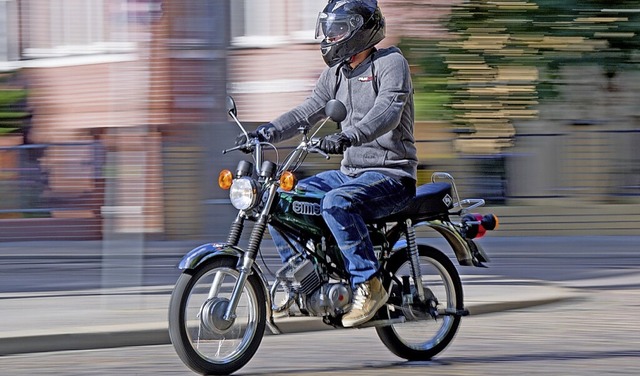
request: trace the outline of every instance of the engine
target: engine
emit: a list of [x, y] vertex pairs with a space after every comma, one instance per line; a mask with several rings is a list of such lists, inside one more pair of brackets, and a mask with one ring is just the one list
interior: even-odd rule
[[341, 283], [326, 283], [310, 295], [307, 296], [306, 303], [307, 309], [314, 315], [318, 316], [333, 315], [345, 312], [346, 308], [351, 302], [351, 290], [348, 285]]
[[351, 289], [348, 284], [341, 282], [331, 282], [327, 274], [323, 269], [321, 265], [315, 264], [311, 259], [297, 258], [280, 269], [277, 274], [279, 279], [286, 282], [298, 297], [297, 302], [302, 312], [306, 311], [313, 316], [319, 316], [334, 315], [345, 312], [347, 306], [351, 303], [352, 295]]

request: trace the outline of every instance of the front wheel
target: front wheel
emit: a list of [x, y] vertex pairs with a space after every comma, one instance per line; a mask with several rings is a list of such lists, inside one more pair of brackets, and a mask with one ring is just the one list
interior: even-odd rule
[[256, 352], [264, 334], [266, 319], [266, 307], [264, 289], [258, 276], [254, 272], [249, 276], [245, 285], [233, 319], [225, 320], [224, 316], [234, 287], [239, 277], [239, 272], [236, 268], [237, 258], [213, 258], [193, 270], [185, 271], [179, 278], [171, 296], [169, 312], [169, 332], [172, 343], [178, 355], [185, 364], [195, 372], [206, 375], [213, 374], [230, 374], [244, 366]]
[[[406, 250], [400, 250], [391, 257], [386, 266], [386, 271], [396, 277], [385, 284], [391, 294], [386, 307], [379, 312], [390, 319], [403, 317], [405, 322], [376, 328], [377, 334], [388, 349], [397, 356], [409, 360], [428, 360], [445, 349], [455, 336], [460, 322], [460, 315], [453, 314], [463, 309], [463, 297], [462, 286], [458, 272], [447, 256], [435, 248], [419, 245], [419, 261], [422, 278], [422, 283], [427, 302], [418, 303], [415, 284]], [[400, 286], [404, 276], [404, 281], [411, 283], [409, 286]], [[413, 299], [413, 304], [409, 306], [406, 298]], [[403, 302], [403, 287], [405, 294]]]

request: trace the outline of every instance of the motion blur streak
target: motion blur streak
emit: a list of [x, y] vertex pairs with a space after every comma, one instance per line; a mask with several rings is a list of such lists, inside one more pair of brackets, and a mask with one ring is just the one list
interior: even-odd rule
[[[242, 121], [256, 124], [270, 120], [307, 96], [324, 65], [313, 36], [318, 1], [256, 0], [8, 0], [0, 2], [0, 241], [137, 239], [190, 240], [225, 234], [232, 210], [225, 193], [214, 185], [217, 171], [237, 165], [237, 157], [219, 153], [231, 145], [237, 131], [221, 111], [226, 94], [234, 94]], [[461, 195], [485, 197], [502, 218], [502, 235], [592, 234], [593, 216], [612, 226], [597, 230], [602, 234], [635, 234], [640, 216], [640, 150], [640, 98], [635, 93], [639, 78], [640, 14], [638, 2], [578, 1], [422, 1], [380, 0], [387, 22], [388, 36], [381, 45], [397, 44], [411, 63], [416, 102], [416, 136], [420, 162], [420, 184], [426, 181], [433, 171], [448, 171], [459, 178]], [[336, 160], [311, 159], [301, 177], [336, 165]]]

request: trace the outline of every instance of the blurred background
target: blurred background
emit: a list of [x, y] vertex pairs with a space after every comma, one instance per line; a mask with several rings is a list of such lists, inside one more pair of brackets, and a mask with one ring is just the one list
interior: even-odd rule
[[[219, 169], [235, 167], [241, 153], [221, 155], [221, 150], [232, 146], [239, 129], [225, 116], [224, 97], [232, 94], [237, 101], [240, 119], [253, 126], [269, 121], [307, 97], [324, 66], [314, 34], [316, 15], [326, 4], [325, 0], [0, 0], [0, 243], [33, 240], [82, 240], [142, 242], [149, 240], [213, 240], [225, 237], [234, 214], [226, 193], [215, 185]], [[453, 173], [462, 196], [486, 198], [491, 210], [501, 216], [501, 235], [636, 235], [640, 218], [640, 74], [640, 1], [556, 0], [490, 1], [468, 0], [379, 1], [387, 22], [387, 37], [381, 46], [398, 45], [411, 64], [416, 95], [416, 127], [420, 164], [420, 184], [428, 181], [433, 170]], [[304, 171], [305, 175], [338, 165], [337, 157], [327, 161], [311, 158]]]

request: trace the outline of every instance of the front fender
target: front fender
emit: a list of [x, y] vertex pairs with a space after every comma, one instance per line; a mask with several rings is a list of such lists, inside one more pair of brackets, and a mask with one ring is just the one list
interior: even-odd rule
[[206, 261], [213, 257], [225, 255], [235, 257], [240, 259], [244, 256], [244, 251], [238, 247], [223, 243], [207, 243], [197, 247], [188, 252], [181, 260], [178, 265], [178, 269], [185, 270], [194, 269]]
[[[241, 265], [244, 252], [241, 248], [224, 243], [208, 243], [199, 246], [188, 252], [181, 260], [178, 265], [179, 270], [193, 270], [208, 260], [217, 257], [232, 257], [237, 258], [239, 266]], [[273, 321], [273, 316], [271, 308], [272, 304], [269, 289], [269, 285], [263, 274], [259, 265], [254, 262], [252, 268], [252, 273], [257, 274], [262, 282], [263, 291], [266, 298], [267, 318], [267, 325], [273, 334], [278, 334], [282, 332], [280, 330]]]

